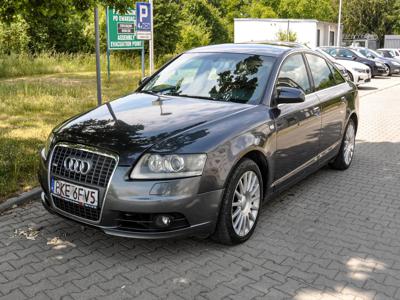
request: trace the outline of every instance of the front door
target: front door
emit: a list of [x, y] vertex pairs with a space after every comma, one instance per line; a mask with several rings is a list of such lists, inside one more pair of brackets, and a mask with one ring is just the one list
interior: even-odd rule
[[302, 89], [306, 95], [306, 99], [304, 103], [286, 104], [280, 104], [272, 110], [275, 117], [276, 133], [276, 151], [274, 155], [274, 162], [275, 176], [273, 186], [279, 185], [317, 160], [320, 149], [320, 134], [321, 126], [320, 105], [319, 100], [316, 94], [312, 92], [312, 86], [307, 71], [304, 59], [302, 54], [295, 54], [288, 57], [283, 63], [277, 79], [276, 87], [287, 86]]

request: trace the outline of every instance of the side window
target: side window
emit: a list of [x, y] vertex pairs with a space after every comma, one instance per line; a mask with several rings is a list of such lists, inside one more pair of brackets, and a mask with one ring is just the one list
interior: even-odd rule
[[330, 68], [334, 78], [336, 84], [340, 84], [345, 82], [345, 80], [341, 74], [332, 64], [328, 64]]
[[303, 58], [301, 54], [290, 55], [283, 63], [278, 77], [277, 83], [276, 87], [288, 87], [299, 88], [303, 90], [307, 94], [311, 92], [311, 87], [308, 76], [306, 67]]
[[306, 57], [309, 64], [312, 76], [314, 80], [315, 89], [318, 91], [332, 86], [336, 85], [336, 83], [333, 75], [326, 61], [322, 58], [318, 56], [311, 54], [306, 54]]

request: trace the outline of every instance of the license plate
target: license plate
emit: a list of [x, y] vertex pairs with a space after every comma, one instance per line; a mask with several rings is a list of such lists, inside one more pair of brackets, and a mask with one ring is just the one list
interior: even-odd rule
[[61, 180], [57, 180], [53, 178], [51, 181], [51, 191], [53, 194], [71, 202], [77, 203], [86, 206], [97, 208], [98, 204], [98, 190], [92, 189], [77, 185]]

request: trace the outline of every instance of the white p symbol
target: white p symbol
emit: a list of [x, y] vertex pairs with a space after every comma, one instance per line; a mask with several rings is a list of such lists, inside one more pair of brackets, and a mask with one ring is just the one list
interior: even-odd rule
[[143, 22], [143, 18], [144, 19], [148, 17], [148, 7], [144, 5], [143, 5], [141, 6], [140, 7], [140, 22]]

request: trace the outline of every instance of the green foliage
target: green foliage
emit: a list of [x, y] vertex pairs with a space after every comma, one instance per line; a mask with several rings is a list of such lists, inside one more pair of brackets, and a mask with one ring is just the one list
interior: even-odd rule
[[280, 30], [279, 32], [278, 30], [277, 37], [278, 41], [283, 41], [296, 42], [297, 40], [297, 35], [296, 33], [289, 30], [289, 34], [286, 30]]
[[277, 18], [277, 15], [275, 11], [270, 7], [265, 5], [260, 2], [256, 1], [252, 1], [252, 2], [245, 6], [244, 7], [244, 17], [251, 18]]
[[190, 1], [183, 1], [183, 15], [185, 19], [190, 21], [193, 24], [198, 23], [196, 24], [200, 26], [204, 25], [210, 32], [210, 41], [212, 44], [223, 43], [228, 40], [228, 32], [226, 24], [222, 16], [216, 7], [209, 3], [205, 0], [192, 0]]
[[180, 21], [182, 17], [180, 12], [181, 12], [179, 5], [173, 1], [167, 0], [156, 0], [154, 6], [155, 4], [154, 13], [154, 29], [155, 49], [157, 49], [157, 55], [163, 55], [175, 52], [176, 48], [176, 44], [179, 39], [181, 27], [180, 26]]
[[179, 41], [177, 45], [177, 52], [182, 52], [193, 48], [210, 44], [211, 38], [211, 33], [209, 29], [205, 26], [203, 22], [198, 21], [193, 23], [187, 22], [183, 22], [181, 25], [182, 28]]
[[18, 54], [20, 53], [24, 53], [28, 50], [28, 46], [30, 39], [28, 32], [29, 27], [26, 21], [20, 17], [16, 17], [12, 23], [0, 23], [0, 54], [7, 54], [14, 53]]
[[278, 9], [278, 13], [280, 17], [285, 18], [311, 19], [317, 19], [323, 21], [337, 21], [337, 3], [332, 3], [332, 0], [317, 0], [319, 1], [311, 0], [281, 0]]
[[378, 37], [381, 43], [383, 42], [385, 34], [391, 34], [398, 30], [400, 31], [400, 0], [392, 0], [388, 1], [380, 0], [348, 0], [344, 1], [343, 18], [344, 28], [345, 32], [351, 34], [375, 33]]

